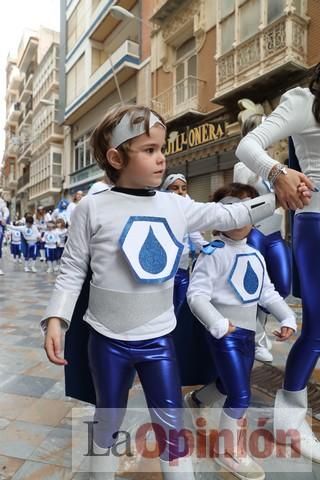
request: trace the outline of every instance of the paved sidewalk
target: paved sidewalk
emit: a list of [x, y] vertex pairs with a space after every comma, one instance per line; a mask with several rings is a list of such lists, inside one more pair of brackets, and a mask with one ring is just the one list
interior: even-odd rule
[[[39, 264], [39, 273], [25, 273], [21, 265], [13, 263], [6, 253], [4, 269], [5, 275], [0, 277], [0, 480], [10, 479], [15, 480], [67, 480], [71, 479], [84, 480], [89, 476], [85, 474], [74, 474], [71, 470], [71, 416], [73, 407], [84, 405], [64, 396], [63, 369], [50, 364], [47, 360], [42, 346], [43, 341], [39, 328], [39, 323], [55, 280], [55, 275], [46, 273], [44, 264]], [[265, 478], [272, 480], [303, 479], [320, 479], [320, 466], [314, 466], [311, 474], [284, 473], [268, 473]], [[259, 379], [255, 378], [256, 385], [253, 389], [253, 405], [258, 406], [272, 406], [273, 402], [272, 391], [266, 393], [259, 383]], [[158, 473], [141, 474], [133, 473], [130, 465], [123, 465], [118, 477], [134, 480], [160, 480], [162, 476]], [[283, 368], [289, 345], [276, 342], [273, 347], [275, 367]], [[145, 406], [140, 384], [136, 382], [130, 394], [130, 406]], [[197, 480], [221, 478], [232, 479], [232, 475], [212, 473], [206, 474], [198, 473]], [[295, 298], [290, 298], [288, 302], [295, 305], [296, 312], [300, 313], [300, 307]], [[271, 320], [268, 324], [268, 328], [271, 332], [275, 326]], [[319, 380], [319, 370], [316, 370], [313, 380]], [[262, 367], [257, 363], [256, 368]]]

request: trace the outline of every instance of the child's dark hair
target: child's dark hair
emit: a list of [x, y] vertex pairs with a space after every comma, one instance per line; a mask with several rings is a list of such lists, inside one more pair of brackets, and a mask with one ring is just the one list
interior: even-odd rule
[[212, 194], [211, 201], [216, 202], [220, 201], [226, 197], [249, 198], [255, 198], [259, 196], [258, 192], [254, 187], [250, 185], [237, 182], [234, 182], [223, 186], [218, 189]]
[[[249, 198], [255, 198], [259, 196], [258, 192], [254, 187], [250, 185], [238, 182], [234, 182], [223, 186], [218, 189], [212, 194], [211, 199], [212, 202], [220, 202], [223, 198], [228, 197], [236, 197], [240, 199]], [[214, 230], [212, 235], [217, 235], [220, 233], [218, 230]]]
[[25, 220], [25, 222], [29, 224], [33, 224], [34, 223], [34, 219], [32, 215], [26, 215]]
[[[166, 123], [161, 116], [156, 112], [148, 107], [137, 105], [124, 105], [109, 110], [102, 120], [94, 130], [91, 136], [90, 143], [94, 157], [100, 168], [104, 170], [112, 183], [116, 183], [120, 175], [120, 171], [116, 169], [108, 163], [106, 155], [107, 151], [113, 146], [110, 143], [112, 131], [121, 120], [126, 113], [130, 113], [132, 124], [144, 122], [145, 131], [148, 136], [149, 134], [149, 121], [151, 112], [155, 114], [164, 125]], [[118, 146], [117, 149], [122, 155], [124, 165], [127, 165], [129, 160], [129, 148], [133, 139], [131, 139]]]

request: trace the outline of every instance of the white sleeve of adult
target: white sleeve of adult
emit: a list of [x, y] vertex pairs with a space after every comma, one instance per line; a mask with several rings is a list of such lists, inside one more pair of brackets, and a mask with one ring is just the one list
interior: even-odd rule
[[45, 329], [47, 319], [51, 317], [56, 317], [61, 319], [68, 323], [71, 321], [72, 314], [87, 273], [90, 260], [90, 240], [93, 229], [92, 220], [95, 216], [94, 207], [94, 202], [89, 204], [88, 199], [93, 197], [85, 197], [79, 204], [74, 212], [73, 222], [68, 232], [68, 238], [62, 258], [60, 274], [57, 278], [53, 292], [44, 316], [41, 322], [42, 329]]
[[245, 184], [253, 185], [258, 181], [259, 177], [258, 175], [251, 170], [242, 162], [238, 162], [234, 165], [233, 174], [233, 182], [237, 182]]
[[240, 142], [236, 151], [236, 155], [240, 161], [244, 163], [253, 171], [267, 180], [271, 169], [277, 162], [269, 156], [265, 150], [275, 143], [292, 135], [300, 132], [305, 128], [308, 118], [311, 112], [307, 112], [306, 106], [307, 94], [305, 89], [298, 87], [287, 92], [281, 97], [279, 106], [267, 118], [264, 122], [244, 137]]

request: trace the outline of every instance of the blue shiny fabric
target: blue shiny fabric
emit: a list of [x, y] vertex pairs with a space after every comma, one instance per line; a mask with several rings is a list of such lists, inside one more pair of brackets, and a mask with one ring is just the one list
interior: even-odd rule
[[235, 331], [226, 335], [220, 339], [212, 337], [208, 340], [211, 350], [215, 367], [217, 371], [219, 379], [217, 382], [217, 386], [220, 391], [227, 396], [224, 406], [224, 409], [228, 415], [234, 418], [242, 418], [250, 403], [250, 376], [254, 361], [255, 347], [255, 332], [253, 331], [237, 327]]
[[2, 257], [2, 246], [4, 235], [4, 228], [0, 223], [0, 260]]
[[174, 292], [173, 299], [175, 315], [178, 316], [179, 311], [186, 297], [186, 293], [188, 288], [189, 282], [189, 270], [186, 270], [179, 268], [175, 276], [174, 281]]
[[253, 227], [248, 237], [247, 243], [258, 250], [263, 256], [266, 262], [267, 270], [270, 278], [276, 289], [283, 298], [285, 298], [290, 294], [292, 280], [291, 275], [291, 260], [289, 247], [281, 236], [281, 232], [276, 232], [269, 235], [265, 235]]
[[320, 311], [320, 257], [319, 253], [320, 237], [320, 214], [307, 212], [295, 216], [294, 222], [293, 239], [294, 253], [297, 266], [299, 273], [302, 304], [302, 326], [301, 335], [294, 344], [289, 354], [286, 365], [284, 387], [286, 390], [293, 391], [301, 390], [305, 388], [318, 359], [320, 354], [320, 323], [319, 319]]
[[[148, 340], [138, 341], [126, 341], [110, 339], [91, 329], [89, 338], [88, 349], [89, 365], [91, 372], [96, 395], [96, 408], [95, 419], [98, 423], [94, 427], [94, 440], [100, 447], [107, 448], [113, 445], [115, 441], [113, 434], [120, 429], [126, 409], [133, 373], [137, 371], [143, 388], [152, 421], [158, 424], [166, 434], [169, 430], [179, 431], [183, 428], [182, 409], [182, 397], [173, 341], [170, 335]], [[170, 441], [168, 435], [163, 436], [156, 430], [155, 435], [162, 448], [161, 459], [170, 460], [185, 455], [185, 452], [180, 452], [178, 439]]]

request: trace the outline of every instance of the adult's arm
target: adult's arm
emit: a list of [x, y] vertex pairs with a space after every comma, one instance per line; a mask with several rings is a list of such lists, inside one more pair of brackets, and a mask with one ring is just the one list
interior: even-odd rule
[[[281, 97], [280, 104], [268, 118], [259, 126], [244, 137], [240, 142], [235, 155], [252, 170], [268, 181], [271, 170], [279, 163], [266, 152], [267, 148], [279, 141], [286, 138], [291, 135], [298, 134], [307, 127], [312, 119], [312, 110], [307, 108], [310, 103], [310, 97], [306, 89], [298, 87], [289, 91]], [[313, 184], [303, 173], [288, 169], [288, 175], [278, 175], [274, 185], [275, 190], [279, 201], [282, 207], [286, 209], [290, 208], [294, 209], [303, 207], [303, 205], [309, 203], [309, 197], [298, 191], [298, 187], [301, 183], [305, 183], [308, 188], [313, 189]]]

